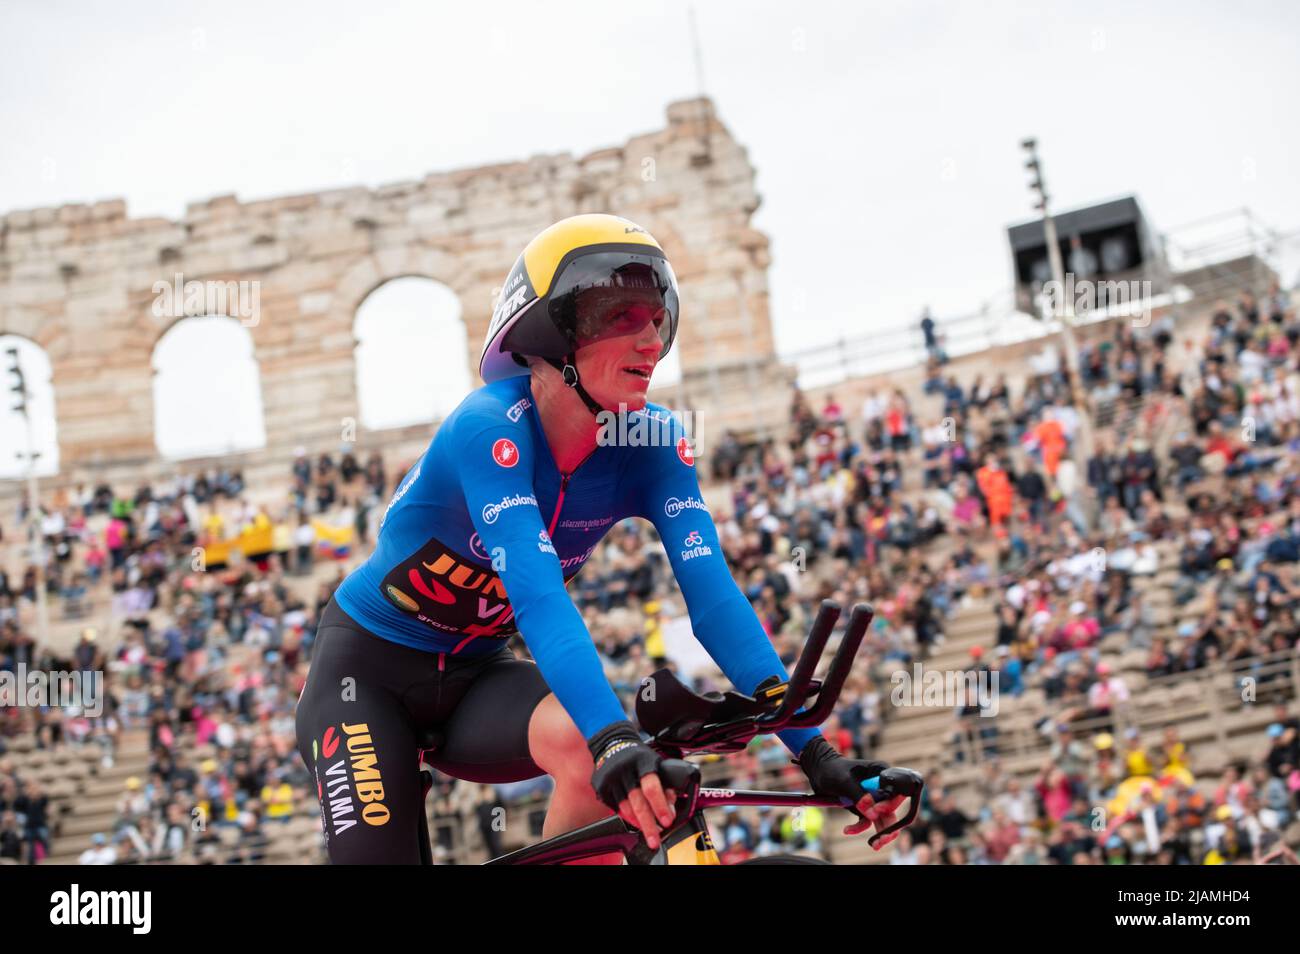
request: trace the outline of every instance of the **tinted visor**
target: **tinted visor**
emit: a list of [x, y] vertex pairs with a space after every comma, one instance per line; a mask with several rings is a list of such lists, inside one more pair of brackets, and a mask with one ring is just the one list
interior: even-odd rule
[[641, 334], [648, 323], [654, 322], [662, 344], [660, 358], [667, 353], [675, 336], [679, 307], [676, 279], [668, 262], [660, 256], [632, 254], [625, 252], [602, 252], [581, 257], [566, 266], [557, 279], [550, 297], [550, 311], [556, 326], [576, 341], [579, 347], [611, 337]]

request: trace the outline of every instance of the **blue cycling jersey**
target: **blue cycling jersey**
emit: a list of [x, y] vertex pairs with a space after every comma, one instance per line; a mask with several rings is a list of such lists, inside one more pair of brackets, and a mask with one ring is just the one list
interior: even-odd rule
[[[595, 647], [566, 588], [612, 525], [628, 516], [649, 519], [657, 529], [686, 602], [695, 635], [737, 689], [750, 694], [769, 675], [788, 676], [748, 602], [732, 578], [699, 489], [692, 453], [681, 422], [657, 404], [625, 416], [628, 440], [601, 445], [571, 473], [562, 474], [550, 454], [526, 375], [491, 383], [471, 393], [443, 423], [423, 456], [403, 478], [383, 516], [374, 553], [339, 586], [335, 598], [349, 615], [380, 637], [430, 652], [472, 655], [496, 650], [516, 631], [522, 636], [552, 691], [587, 739], [627, 715], [606, 679]], [[796, 755], [817, 730], [782, 731], [781, 739]], [[646, 443], [635, 440], [636, 434], [655, 437]]]

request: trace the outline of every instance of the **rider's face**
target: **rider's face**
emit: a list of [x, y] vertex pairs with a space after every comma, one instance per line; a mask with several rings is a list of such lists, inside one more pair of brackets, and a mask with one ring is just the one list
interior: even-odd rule
[[631, 411], [644, 409], [651, 376], [663, 346], [659, 333], [665, 318], [661, 301], [655, 296], [647, 296], [643, 301], [625, 297], [616, 302], [579, 300], [578, 326], [580, 330], [588, 329], [592, 333], [585, 338], [580, 334], [576, 356], [578, 369], [583, 386], [602, 407], [617, 411], [622, 404]]

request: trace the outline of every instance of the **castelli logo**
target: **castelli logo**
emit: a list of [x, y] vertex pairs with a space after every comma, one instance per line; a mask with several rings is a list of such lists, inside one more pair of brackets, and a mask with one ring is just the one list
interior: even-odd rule
[[494, 461], [500, 466], [509, 468], [515, 466], [519, 458], [518, 448], [509, 438], [500, 438], [493, 445], [492, 454]]
[[513, 422], [518, 422], [525, 411], [532, 406], [528, 398], [522, 398], [509, 408], [506, 413], [509, 420]]
[[694, 453], [687, 438], [683, 436], [677, 440], [676, 449], [677, 455], [682, 462], [688, 466], [694, 466]]

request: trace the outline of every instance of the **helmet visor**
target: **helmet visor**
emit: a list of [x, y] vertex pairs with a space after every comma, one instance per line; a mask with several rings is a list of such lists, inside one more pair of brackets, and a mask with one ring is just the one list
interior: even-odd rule
[[603, 252], [585, 256], [569, 264], [558, 277], [550, 298], [550, 310], [556, 325], [580, 347], [613, 337], [640, 335], [648, 324], [653, 323], [662, 344], [660, 358], [667, 353], [675, 336], [679, 307], [676, 279], [668, 262], [659, 256], [632, 254], [625, 252]]

